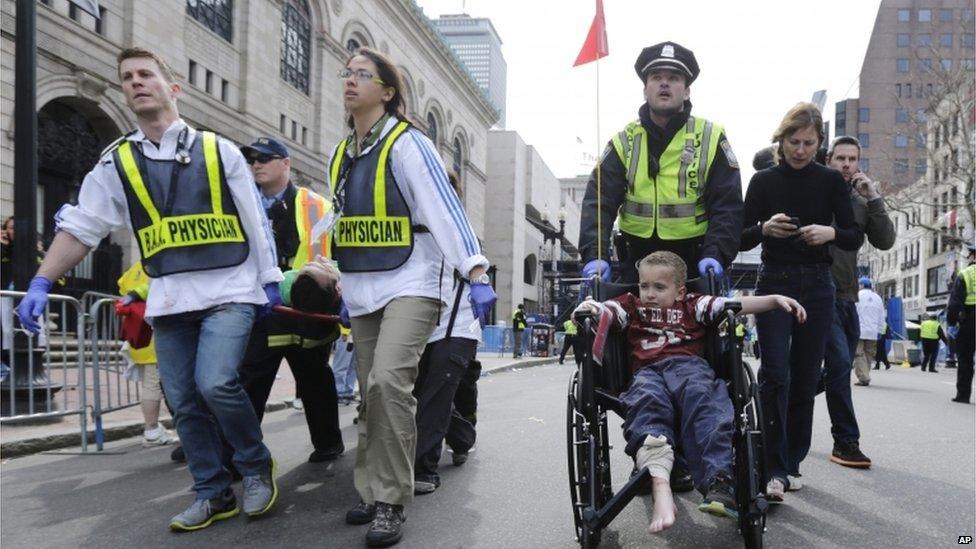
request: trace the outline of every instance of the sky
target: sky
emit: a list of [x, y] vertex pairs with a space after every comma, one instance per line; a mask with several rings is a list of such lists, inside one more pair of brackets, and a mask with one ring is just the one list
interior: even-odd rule
[[723, 125], [741, 167], [744, 186], [752, 175], [751, 160], [755, 152], [770, 144], [772, 134], [787, 110], [799, 101], [809, 101], [816, 90], [828, 90], [824, 118], [832, 121], [835, 101], [858, 95], [858, 76], [881, 0], [821, 0], [815, 3], [760, 0], [712, 1], [603, 0], [610, 54], [599, 61], [599, 103], [597, 99], [597, 62], [572, 68], [595, 13], [596, 0], [416, 0], [429, 18], [455, 13], [490, 18], [503, 43], [502, 48], [507, 65], [506, 129], [517, 131], [526, 143], [535, 147], [557, 177], [568, 177], [589, 172], [609, 138], [635, 118], [643, 100], [643, 85], [632, 67], [642, 48], [666, 41], [676, 42], [694, 51], [702, 72], [691, 87], [692, 113]]

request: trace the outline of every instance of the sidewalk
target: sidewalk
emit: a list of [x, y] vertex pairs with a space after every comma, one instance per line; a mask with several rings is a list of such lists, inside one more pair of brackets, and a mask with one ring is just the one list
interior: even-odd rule
[[[80, 449], [80, 426], [77, 416], [67, 416], [43, 423], [0, 425], [0, 459], [7, 459], [41, 452], [74, 447]], [[143, 428], [141, 409], [138, 405], [109, 413], [103, 416], [103, 429], [106, 442], [141, 435]], [[490, 375], [516, 369], [555, 363], [559, 357], [524, 357], [516, 360], [509, 356], [500, 356], [496, 353], [481, 353], [477, 358], [482, 364], [482, 376]], [[295, 394], [295, 383], [290, 368], [283, 362], [271, 391], [266, 408], [266, 413], [290, 408]], [[94, 441], [94, 426], [89, 416], [88, 427], [89, 452], [95, 452]], [[164, 405], [159, 418], [168, 428], [172, 429], [171, 417]]]

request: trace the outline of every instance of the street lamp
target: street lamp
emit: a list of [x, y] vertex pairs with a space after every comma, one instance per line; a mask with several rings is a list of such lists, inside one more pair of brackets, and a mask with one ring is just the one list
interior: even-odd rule
[[551, 311], [554, 321], [558, 313], [556, 302], [556, 292], [558, 265], [557, 255], [555, 250], [559, 249], [561, 254], [562, 247], [561, 242], [565, 234], [565, 226], [566, 212], [564, 208], [560, 208], [557, 215], [559, 226], [558, 231], [549, 228], [548, 212], [543, 211], [542, 216], [543, 225], [539, 228], [543, 232], [544, 242], [549, 244], [549, 254], [551, 262], [549, 271], [551, 275], [549, 282], [550, 284], [548, 300], [552, 307]]

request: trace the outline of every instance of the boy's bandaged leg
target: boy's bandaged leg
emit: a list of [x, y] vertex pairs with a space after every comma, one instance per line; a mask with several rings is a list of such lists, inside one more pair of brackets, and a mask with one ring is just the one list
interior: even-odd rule
[[644, 467], [648, 468], [652, 477], [669, 479], [674, 460], [674, 452], [672, 447], [664, 436], [657, 436], [647, 435], [642, 445], [638, 450], [636, 454], [636, 466], [638, 471], [642, 470]]

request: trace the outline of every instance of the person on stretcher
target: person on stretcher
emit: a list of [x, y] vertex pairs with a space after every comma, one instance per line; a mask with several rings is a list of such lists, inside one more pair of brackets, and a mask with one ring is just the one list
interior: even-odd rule
[[[649, 529], [652, 534], [674, 525], [676, 509], [669, 483], [677, 432], [681, 437], [682, 447], [697, 489], [705, 496], [698, 510], [731, 519], [737, 517], [732, 472], [732, 443], [733, 407], [725, 383], [715, 377], [713, 369], [703, 358], [707, 325], [719, 320], [728, 298], [686, 293], [687, 268], [683, 260], [674, 253], [658, 250], [639, 262], [639, 296], [628, 293], [603, 303], [588, 299], [575, 308], [574, 315], [598, 315], [606, 311], [612, 315], [612, 329], [625, 330], [630, 350], [630, 365], [634, 373], [633, 382], [621, 398], [628, 409], [623, 426], [627, 454], [635, 458], [637, 470], [648, 468], [652, 478], [653, 509]], [[740, 297], [741, 314], [759, 313], [779, 308], [792, 313], [800, 323], [806, 320], [806, 311], [793, 299], [777, 294], [757, 297]]]

